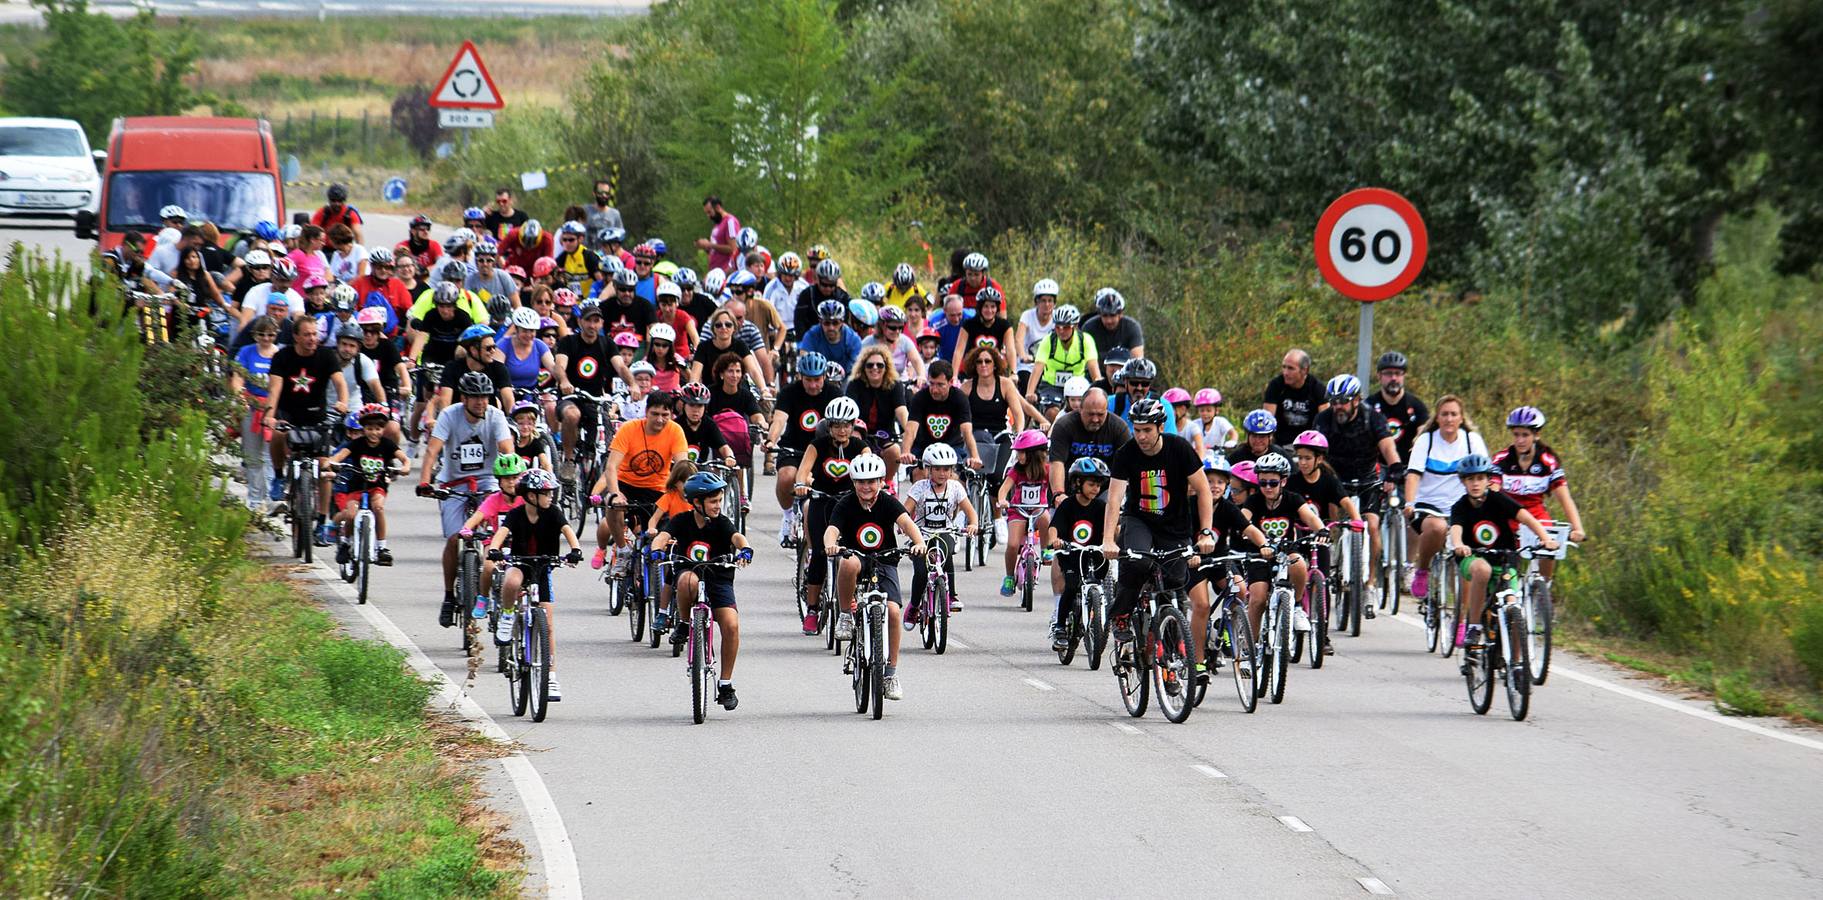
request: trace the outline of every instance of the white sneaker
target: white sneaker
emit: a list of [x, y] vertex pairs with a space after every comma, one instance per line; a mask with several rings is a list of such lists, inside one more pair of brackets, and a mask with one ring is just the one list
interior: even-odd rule
[[610, 566], [617, 577], [624, 577], [628, 573], [633, 557], [633, 552], [631, 548], [617, 545], [609, 548]]
[[842, 637], [853, 632], [855, 623], [853, 614], [847, 612], [842, 612], [839, 617], [837, 625], [837, 636]]
[[1311, 623], [1307, 613], [1301, 608], [1295, 607], [1292, 611], [1292, 626], [1294, 631], [1303, 632], [1307, 632], [1311, 630]]
[[561, 688], [557, 677], [553, 671], [549, 673], [548, 683], [547, 700], [554, 702], [561, 701]]
[[782, 511], [778, 533], [781, 548], [791, 547], [793, 510], [789, 508]]
[[1001, 545], [1005, 544], [1007, 540], [1007, 521], [1003, 518], [994, 520], [995, 539], [997, 543]]
[[498, 617], [495, 630], [495, 641], [503, 645], [510, 644], [512, 640], [514, 613], [509, 611], [501, 613]]
[[883, 682], [883, 694], [885, 699], [897, 701], [903, 699], [903, 694], [901, 685], [897, 674], [885, 676]]

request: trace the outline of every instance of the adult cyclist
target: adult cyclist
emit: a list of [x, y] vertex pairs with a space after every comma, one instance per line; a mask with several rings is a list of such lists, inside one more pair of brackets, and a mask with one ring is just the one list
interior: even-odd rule
[[[1327, 407], [1316, 416], [1313, 426], [1328, 442], [1327, 459], [1334, 469], [1345, 493], [1354, 497], [1365, 520], [1370, 543], [1370, 560], [1378, 562], [1381, 538], [1378, 526], [1385, 507], [1385, 499], [1402, 479], [1404, 473], [1391, 431], [1384, 417], [1361, 401], [1362, 385], [1354, 375], [1342, 374], [1334, 377], [1325, 386]], [[1366, 604], [1364, 611], [1365, 618], [1374, 618], [1374, 604]]]
[[1026, 400], [1041, 409], [1061, 407], [1062, 385], [1075, 376], [1092, 382], [1099, 381], [1102, 375], [1096, 343], [1080, 331], [1081, 313], [1074, 305], [1065, 304], [1058, 307], [1053, 316], [1053, 331], [1033, 347], [1034, 375], [1027, 387]]
[[441, 500], [439, 510], [445, 545], [442, 556], [444, 599], [439, 615], [440, 626], [453, 627], [457, 612], [455, 582], [460, 534], [469, 515], [467, 503], [471, 496], [476, 503], [496, 489], [495, 462], [500, 456], [514, 454], [513, 428], [502, 411], [490, 404], [495, 396], [495, 382], [483, 372], [467, 372], [457, 382], [462, 401], [440, 412], [423, 456], [423, 466], [417, 496], [433, 496], [436, 487], [453, 493]]
[[1422, 426], [1429, 420], [1429, 410], [1421, 400], [1407, 391], [1405, 384], [1409, 364], [1406, 356], [1398, 351], [1388, 351], [1379, 358], [1377, 365], [1380, 389], [1366, 399], [1366, 404], [1385, 418], [1400, 459], [1409, 459], [1413, 444]]

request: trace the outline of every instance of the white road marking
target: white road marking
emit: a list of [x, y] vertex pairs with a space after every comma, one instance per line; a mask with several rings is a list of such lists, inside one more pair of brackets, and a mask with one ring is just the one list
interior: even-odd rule
[[950, 648], [962, 649], [964, 650], [971, 649], [968, 645], [951, 637], [947, 642], [947, 646]]
[[1125, 722], [1116, 721], [1111, 723], [1112, 726], [1126, 734], [1137, 735], [1144, 733], [1140, 729]]
[[1301, 833], [1308, 833], [1314, 830], [1300, 819], [1294, 816], [1279, 816], [1276, 818], [1291, 831]]
[[1042, 692], [1050, 692], [1055, 690], [1055, 687], [1043, 681], [1033, 678], [1026, 677], [1023, 681], [1034, 688]]
[[1378, 878], [1368, 876], [1355, 879], [1369, 894], [1392, 896], [1395, 892]]
[[1212, 779], [1224, 779], [1229, 776], [1214, 767], [1206, 764], [1195, 764], [1190, 767]]
[[[1718, 724], [1814, 750], [1823, 751], [1823, 741], [1800, 736], [1721, 714], [1712, 710], [1692, 705], [1626, 686], [1564, 666], [1554, 660], [1549, 674], [1568, 678], [1625, 697]], [[1421, 622], [1408, 619], [1403, 615], [1389, 617], [1401, 623], [1421, 630], [1424, 626]]]

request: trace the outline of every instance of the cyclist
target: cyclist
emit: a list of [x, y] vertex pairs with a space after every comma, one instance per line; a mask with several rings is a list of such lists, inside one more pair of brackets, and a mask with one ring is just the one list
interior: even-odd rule
[[1003, 361], [1003, 371], [1013, 372], [1016, 358], [1012, 322], [1003, 316], [1004, 297], [996, 287], [985, 285], [975, 295], [975, 315], [962, 321], [962, 333], [953, 351], [952, 363], [960, 370], [966, 358], [980, 348], [992, 349]]
[[541, 425], [544, 413], [537, 403], [526, 400], [519, 400], [509, 413], [509, 419], [513, 423], [515, 435], [514, 452], [526, 462], [527, 468], [551, 468], [552, 451], [550, 438], [542, 432]]
[[682, 386], [678, 394], [679, 410], [677, 421], [684, 432], [688, 448], [687, 459], [700, 465], [715, 461], [731, 470], [737, 468], [735, 455], [721, 429], [706, 415], [711, 399], [710, 389], [702, 383], [693, 381]]
[[1132, 430], [1125, 419], [1110, 415], [1107, 396], [1099, 387], [1084, 390], [1080, 408], [1060, 415], [1050, 430], [1050, 477], [1053, 496], [1062, 496], [1066, 483], [1066, 469], [1078, 459], [1092, 457], [1110, 464], [1117, 451], [1131, 440]]
[[1388, 351], [1379, 358], [1377, 365], [1380, 390], [1367, 399], [1367, 404], [1386, 419], [1389, 430], [1395, 439], [1395, 445], [1400, 459], [1409, 460], [1412, 447], [1421, 427], [1428, 421], [1430, 413], [1424, 403], [1404, 389], [1409, 362], [1405, 355], [1397, 351]]
[[776, 449], [777, 479], [775, 485], [775, 496], [783, 512], [779, 532], [781, 547], [789, 547], [794, 523], [793, 495], [801, 456], [814, 437], [822, 412], [841, 392], [827, 381], [828, 361], [821, 353], [807, 352], [797, 357], [798, 379], [784, 387], [774, 407], [766, 444]]
[[1097, 316], [1083, 326], [1083, 333], [1095, 343], [1099, 357], [1106, 358], [1114, 350], [1124, 351], [1129, 358], [1137, 359], [1145, 356], [1145, 344], [1142, 326], [1136, 319], [1124, 315], [1126, 301], [1119, 291], [1111, 287], [1105, 287], [1097, 291], [1093, 305]]
[[1078, 412], [1082, 408], [1084, 399], [1092, 387], [1087, 378], [1079, 376], [1072, 376], [1065, 380], [1062, 390], [1063, 404], [1059, 409], [1059, 416], [1072, 412]]
[[[1554, 497], [1562, 507], [1571, 527], [1568, 537], [1573, 542], [1580, 542], [1586, 539], [1579, 511], [1569, 491], [1567, 479], [1557, 453], [1538, 439], [1546, 420], [1544, 414], [1535, 407], [1524, 406], [1513, 409], [1506, 421], [1513, 442], [1493, 457], [1497, 489], [1517, 502], [1542, 523], [1553, 524], [1544, 503], [1546, 495]], [[1548, 579], [1554, 576], [1556, 560], [1552, 558], [1540, 559], [1540, 571]]]
[[[323, 429], [323, 441], [331, 436], [340, 416], [347, 412], [351, 394], [335, 351], [321, 345], [316, 320], [305, 318], [296, 321], [292, 335], [293, 343], [278, 350], [272, 358], [268, 374], [267, 419], [302, 429]], [[316, 542], [317, 546], [328, 546], [331, 539], [325, 511], [329, 506], [330, 471], [323, 467], [319, 489]], [[283, 474], [289, 458], [289, 444], [285, 430], [275, 428], [268, 446], [275, 472]], [[320, 464], [326, 462], [328, 447], [319, 443], [317, 450]], [[335, 388], [336, 399], [332, 407], [327, 398], [330, 386]], [[332, 408], [336, 418], [328, 417]]]
[[599, 569], [605, 564], [610, 540], [616, 549], [615, 572], [622, 575], [631, 560], [625, 523], [627, 510], [621, 507], [651, 508], [656, 506], [664, 490], [667, 477], [673, 464], [688, 457], [688, 445], [683, 430], [673, 419], [672, 397], [667, 392], [655, 391], [646, 397], [643, 417], [626, 421], [614, 434], [602, 473], [589, 493], [603, 497], [609, 509], [597, 529], [597, 548], [591, 565]]
[[427, 216], [420, 214], [413, 217], [408, 224], [408, 238], [394, 247], [395, 255], [408, 255], [414, 258], [419, 268], [428, 273], [433, 270], [443, 254], [443, 247], [430, 237], [433, 221]]
[[[854, 491], [837, 502], [820, 537], [825, 555], [835, 557], [843, 548], [873, 553], [895, 550], [898, 546], [895, 528], [911, 540], [910, 554], [921, 558], [927, 549], [921, 533], [902, 503], [884, 491], [885, 461], [876, 454], [865, 454], [852, 461], [849, 474]], [[898, 701], [903, 695], [898, 673], [902, 597], [896, 565], [882, 564], [871, 573], [886, 596], [888, 657], [884, 674], [884, 698]], [[838, 588], [842, 612], [836, 626], [838, 633], [853, 633], [857, 586], [862, 572], [861, 558], [843, 558], [838, 569]]]
[[820, 326], [803, 335], [798, 345], [800, 356], [810, 353], [816, 353], [841, 366], [846, 370], [851, 369], [860, 352], [862, 338], [844, 322], [848, 312], [846, 304], [830, 300], [819, 303], [816, 313]]
[[463, 215], [464, 229], [468, 232], [470, 244], [479, 243], [484, 239], [491, 242], [497, 241], [497, 236], [487, 224], [486, 220], [488, 214], [479, 207], [472, 206], [465, 209]]
[[[929, 371], [929, 385], [915, 393], [908, 405], [906, 432], [901, 440], [901, 459], [921, 460], [923, 451], [933, 443], [945, 443], [960, 451], [965, 451], [968, 467], [979, 470], [983, 466], [971, 420], [971, 408], [964, 394], [953, 385], [951, 367], [948, 361], [940, 359], [932, 362]], [[915, 470], [911, 474], [914, 480], [923, 476]]]
[[[552, 508], [559, 482], [549, 471], [533, 469], [521, 478], [520, 491], [526, 502], [508, 512], [489, 542], [489, 558], [498, 558], [500, 549], [507, 548], [513, 557], [547, 555], [556, 555], [561, 542], [569, 546], [566, 562], [573, 565], [582, 559], [581, 545], [573, 529], [562, 514]], [[549, 701], [561, 701], [561, 691], [555, 667], [554, 580], [546, 567], [544, 583], [540, 585], [539, 606], [545, 613], [549, 643], [546, 658]], [[502, 597], [517, 598], [523, 586], [526, 569], [514, 564], [506, 573], [502, 585]], [[504, 632], [511, 641], [511, 613], [503, 611], [495, 640]]]
[[883, 303], [888, 306], [904, 309], [912, 298], [917, 298], [928, 305], [928, 295], [918, 282], [915, 270], [911, 264], [904, 262], [895, 265], [890, 283], [886, 290]]
[[[960, 521], [966, 534], [975, 535], [979, 530], [979, 514], [956, 475], [958, 459], [955, 450], [948, 445], [938, 443], [927, 448], [921, 460], [926, 477], [912, 484], [906, 495], [909, 511], [923, 533], [929, 530], [944, 529]], [[915, 627], [919, 616], [932, 612], [921, 607], [926, 591], [926, 574], [924, 565], [913, 565], [912, 602], [905, 617], [907, 629]], [[946, 537], [943, 541], [945, 574], [950, 586], [950, 612], [961, 612], [962, 604], [955, 590], [953, 541]]]
[[[666, 519], [653, 539], [652, 550], [655, 557], [677, 548], [686, 561], [705, 561], [732, 558], [743, 567], [752, 561], [752, 548], [723, 511], [726, 483], [713, 473], [697, 473], [684, 483], [683, 493], [691, 508]], [[705, 570], [700, 581], [721, 637], [720, 669], [716, 700], [726, 710], [733, 710], [738, 704], [733, 683], [733, 673], [741, 639], [732, 572], [714, 568]], [[682, 566], [676, 575], [675, 614], [678, 631], [687, 633], [689, 619], [687, 605], [698, 591], [698, 574]]]
[[336, 353], [338, 361], [341, 365], [345, 382], [349, 384], [351, 405], [370, 403], [386, 404], [388, 397], [380, 380], [379, 366], [373, 360], [360, 351], [364, 342], [364, 332], [352, 320], [343, 324], [336, 332]]
[[1067, 554], [1081, 559], [1071, 559], [1068, 565], [1053, 565], [1051, 576], [1056, 599], [1051, 622], [1051, 636], [1054, 651], [1067, 647], [1068, 636], [1064, 628], [1066, 610], [1075, 604], [1082, 588], [1084, 575], [1096, 581], [1106, 578], [1106, 559], [1097, 551], [1068, 549], [1066, 543], [1100, 548], [1106, 516], [1104, 492], [1110, 479], [1110, 471], [1106, 463], [1093, 457], [1084, 457], [1070, 464], [1066, 478], [1068, 493], [1058, 504], [1049, 521], [1045, 545], [1056, 554]]
[[698, 322], [680, 308], [683, 292], [682, 287], [675, 282], [667, 282], [658, 286], [654, 326], [663, 324], [672, 329], [679, 358], [688, 359], [693, 357], [699, 329]]
[[999, 297], [1004, 297], [1004, 292], [1000, 285], [987, 275], [989, 268], [989, 260], [984, 254], [977, 252], [967, 253], [962, 262], [962, 274], [961, 278], [948, 284], [943, 292], [947, 298], [952, 296], [960, 298], [966, 310], [975, 311], [979, 300], [979, 294], [982, 289], [991, 287]]
[[351, 461], [357, 468], [351, 471], [337, 473], [332, 496], [336, 512], [334, 520], [339, 529], [336, 559], [339, 566], [350, 560], [352, 535], [348, 533], [359, 510], [359, 499], [366, 494], [375, 520], [375, 564], [391, 567], [394, 558], [387, 546], [387, 526], [384, 512], [388, 469], [403, 471], [409, 467], [409, 459], [397, 443], [385, 435], [392, 420], [388, 407], [370, 402], [353, 415], [361, 431], [361, 436], [341, 444], [328, 460], [331, 466]]
[[598, 303], [589, 300], [578, 307], [579, 330], [559, 341], [554, 358], [559, 388], [563, 396], [557, 407], [562, 433], [562, 459], [559, 465], [560, 478], [575, 479], [576, 468], [575, 451], [581, 429], [596, 429], [601, 412], [596, 401], [586, 397], [570, 396], [579, 392], [595, 396], [606, 395], [610, 374], [622, 370], [624, 379], [631, 382], [630, 372], [625, 372], [617, 350], [602, 331], [604, 316]]
[[[1212, 528], [1216, 532], [1214, 556], [1225, 556], [1239, 548], [1238, 538], [1244, 537], [1263, 554], [1270, 554], [1270, 547], [1264, 533], [1252, 525], [1239, 504], [1229, 496], [1226, 487], [1232, 479], [1228, 463], [1218, 454], [1204, 458], [1203, 469], [1215, 497], [1212, 510]], [[1207, 630], [1217, 590], [1224, 590], [1234, 577], [1225, 563], [1204, 567], [1198, 559], [1191, 573], [1188, 593], [1192, 607], [1191, 628], [1194, 645], [1199, 648], [1207, 648]], [[1206, 660], [1202, 650], [1194, 650], [1194, 670], [1199, 683], [1207, 683], [1209, 670], [1220, 665], [1220, 658]], [[1250, 675], [1249, 660], [1236, 660], [1244, 678]]]
[[1051, 333], [1036, 342], [1033, 347], [1033, 377], [1026, 387], [1026, 399], [1042, 408], [1041, 396], [1058, 389], [1060, 378], [1085, 377], [1092, 382], [1101, 379], [1099, 355], [1094, 341], [1079, 332], [1080, 312], [1072, 305], [1066, 304], [1058, 307], [1053, 317]]
[[[488, 496], [465, 523], [458, 536], [468, 539], [478, 529], [490, 536], [506, 514], [525, 503], [518, 491], [519, 480], [531, 468], [523, 457], [513, 454], [502, 454], [495, 459], [494, 469], [498, 490]], [[487, 616], [496, 564], [493, 560], [483, 558], [478, 594], [473, 600], [470, 618], [481, 619]]]
[[1420, 600], [1428, 596], [1429, 566], [1434, 555], [1442, 549], [1448, 531], [1445, 519], [1453, 505], [1463, 494], [1464, 487], [1455, 475], [1455, 465], [1462, 458], [1473, 455], [1486, 457], [1488, 453], [1484, 440], [1466, 415], [1461, 399], [1452, 394], [1438, 399], [1434, 417], [1414, 442], [1405, 477], [1404, 498], [1407, 511], [1419, 533], [1411, 595]]
[[780, 316], [782, 322], [795, 322], [798, 299], [803, 292], [809, 288], [809, 282], [803, 277], [804, 262], [796, 253], [788, 252], [779, 256], [775, 262], [776, 275], [766, 283], [762, 296], [771, 303]]
[[1005, 573], [1000, 590], [1002, 596], [1012, 597], [1016, 589], [1014, 570], [1020, 548], [1026, 537], [1027, 519], [1011, 515], [1011, 506], [1047, 509], [1033, 521], [1034, 535], [1047, 535], [1051, 518], [1047, 511], [1054, 501], [1050, 491], [1046, 461], [1048, 450], [1048, 440], [1043, 432], [1032, 429], [1021, 431], [1011, 442], [1011, 451], [1017, 455], [997, 491], [995, 515], [1006, 520]]
[[[653, 299], [647, 299], [640, 291], [653, 279], [649, 274], [642, 280], [633, 271], [623, 270], [615, 274], [613, 280], [614, 290], [611, 296], [601, 299], [600, 307], [607, 319], [607, 329], [611, 336], [630, 332], [643, 338], [656, 320], [656, 285], [652, 287]], [[649, 265], [652, 256], [639, 257], [643, 264]], [[641, 245], [647, 253], [651, 252], [647, 245]]]
[[508, 309], [519, 305], [517, 281], [499, 267], [499, 252], [496, 245], [483, 242], [475, 247], [473, 270], [467, 274], [462, 283], [465, 289], [474, 293], [487, 308], [491, 318], [504, 318], [493, 314], [498, 307], [493, 301], [497, 298], [504, 300]]
[[338, 225], [325, 230], [326, 247], [329, 251], [326, 277], [342, 283], [348, 283], [365, 274], [368, 268], [368, 249], [356, 240], [353, 230], [345, 225]]
[[807, 290], [798, 295], [793, 314], [792, 333], [801, 339], [809, 335], [817, 324], [823, 305], [835, 300], [845, 313], [851, 298], [847, 291], [841, 287], [841, 267], [832, 259], [826, 258], [817, 263], [814, 271], [815, 283]]
[[459, 360], [446, 366], [439, 387], [439, 411], [453, 402], [462, 375], [472, 372], [486, 374], [498, 392], [493, 402], [502, 410], [510, 409], [514, 401], [511, 377], [504, 363], [499, 360], [498, 348], [494, 329], [484, 325], [473, 325], [463, 331], [458, 339]]
[[[856, 432], [861, 419], [859, 406], [851, 397], [839, 396], [829, 402], [824, 411], [828, 432], [816, 436], [804, 451], [793, 490], [795, 497], [806, 498], [806, 535], [821, 534], [829, 523], [829, 513], [838, 497], [851, 491], [849, 475], [857, 457], [874, 453], [874, 449], [865, 436]], [[803, 624], [804, 635], [815, 635], [818, 630], [818, 610], [828, 564], [820, 542], [812, 541], [805, 575], [807, 613]], [[808, 497], [813, 489], [824, 497]]]
[[512, 427], [503, 413], [491, 403], [495, 396], [494, 381], [483, 372], [467, 372], [457, 380], [462, 402], [439, 413], [423, 456], [423, 465], [417, 492], [418, 496], [433, 496], [433, 478], [438, 478], [437, 487], [458, 492], [441, 500], [439, 509], [445, 546], [442, 557], [444, 600], [438, 623], [445, 628], [454, 626], [457, 609], [454, 591], [460, 534], [467, 517], [466, 495], [481, 497], [497, 488], [493, 472], [497, 457], [514, 454]]
[[[1456, 475], [1462, 486], [1463, 495], [1451, 505], [1448, 519], [1450, 540], [1459, 561], [1458, 570], [1462, 579], [1465, 617], [1458, 623], [1457, 641], [1465, 646], [1479, 644], [1483, 639], [1481, 622], [1485, 609], [1487, 589], [1494, 572], [1489, 560], [1472, 555], [1476, 549], [1515, 550], [1519, 548], [1517, 526], [1522, 525], [1533, 534], [1546, 550], [1556, 550], [1558, 545], [1531, 511], [1503, 492], [1490, 490], [1491, 482], [1501, 474], [1492, 461], [1483, 454], [1469, 454], [1456, 462]], [[1519, 572], [1511, 567], [1503, 566], [1500, 575], [1503, 582], [1516, 582]], [[1445, 402], [1439, 401], [1439, 418]]]
[[522, 210], [515, 208], [514, 195], [510, 188], [502, 187], [496, 191], [494, 206], [480, 219], [487, 236], [500, 240], [512, 230], [524, 225], [530, 220], [528, 214]]
[[[1102, 547], [1105, 558], [1118, 559], [1123, 548], [1136, 551], [1166, 550], [1184, 547], [1194, 539], [1196, 553], [1211, 554], [1215, 547], [1212, 525], [1213, 495], [1193, 446], [1181, 437], [1163, 432], [1167, 411], [1158, 400], [1146, 399], [1138, 401], [1132, 411], [1133, 439], [1116, 451], [1109, 467], [1110, 482], [1102, 532]], [[1157, 564], [1148, 558], [1125, 561], [1119, 568], [1117, 591], [1110, 610], [1116, 640], [1123, 642], [1135, 640], [1130, 619], [1142, 591]], [[1187, 588], [1188, 578], [1186, 560], [1164, 563], [1163, 582], [1170, 589]], [[1207, 621], [1207, 599], [1199, 613]]]
[[1214, 455], [1226, 456], [1226, 452], [1235, 442], [1236, 430], [1231, 422], [1219, 413], [1223, 400], [1221, 393], [1213, 388], [1200, 388], [1192, 397], [1191, 404], [1197, 413], [1182, 432], [1186, 437], [1202, 441], [1205, 460]]
[[1281, 364], [1281, 373], [1273, 378], [1266, 387], [1261, 408], [1273, 415], [1277, 421], [1276, 444], [1287, 445], [1300, 433], [1309, 428], [1317, 415], [1328, 407], [1324, 387], [1310, 377], [1311, 359], [1306, 351], [1294, 348], [1286, 353]]
[[[1317, 415], [1312, 428], [1325, 442], [1325, 451], [1345, 491], [1357, 500], [1359, 517], [1365, 520], [1370, 542], [1370, 559], [1378, 562], [1380, 547], [1379, 524], [1385, 501], [1403, 474], [1393, 434], [1384, 417], [1361, 399], [1361, 384], [1354, 375], [1342, 374], [1331, 379], [1326, 386], [1327, 408]], [[1367, 605], [1364, 611], [1366, 617], [1373, 618], [1373, 605]], [[1309, 432], [1296, 439], [1302, 443]]]
[[1025, 430], [1026, 423], [1023, 404], [1017, 401], [1017, 389], [1001, 354], [995, 347], [983, 346], [971, 351], [963, 368], [961, 390], [968, 403], [968, 418], [978, 446], [982, 448], [982, 474], [988, 478], [991, 492], [998, 492], [1001, 479], [1012, 460], [1014, 436]]
[[[559, 248], [553, 256], [545, 256], [538, 259], [555, 259], [557, 268], [567, 276], [565, 280], [579, 282], [597, 280], [601, 267], [600, 256], [593, 250], [584, 244], [588, 231], [581, 221], [566, 222], [559, 228], [558, 237]], [[536, 271], [538, 260], [534, 260], [527, 271]]]
[[[1160, 399], [1151, 389], [1158, 376], [1157, 363], [1142, 357], [1131, 361], [1122, 369], [1118, 393], [1110, 396], [1110, 411], [1131, 421], [1131, 411], [1134, 405], [1145, 399]], [[1164, 429], [1167, 434], [1178, 435], [1176, 418], [1167, 405]]]
[[888, 467], [888, 484], [893, 484], [901, 457], [901, 449], [896, 439], [904, 431], [907, 421], [905, 388], [898, 378], [891, 355], [884, 345], [874, 344], [864, 348], [857, 363], [857, 368], [844, 389], [844, 393], [856, 402], [860, 410], [862, 433], [878, 444]]
[[363, 233], [364, 219], [359, 210], [347, 204], [348, 196], [347, 186], [340, 184], [331, 184], [326, 192], [326, 203], [311, 215], [310, 224], [328, 231], [338, 225], [347, 225], [354, 240], [364, 241]]
[[[1253, 466], [1254, 486], [1241, 506], [1253, 526], [1257, 527], [1276, 552], [1281, 552], [1284, 544], [1294, 539], [1296, 531], [1319, 532], [1323, 524], [1317, 511], [1303, 496], [1288, 488], [1292, 467], [1290, 460], [1273, 451], [1261, 457]], [[1249, 621], [1254, 633], [1258, 635], [1272, 585], [1272, 568], [1268, 563], [1249, 563], [1247, 576], [1249, 592]], [[1294, 597], [1302, 597], [1308, 576], [1308, 562], [1300, 555], [1292, 554], [1288, 572]], [[1292, 613], [1293, 631], [1310, 631], [1310, 620], [1302, 607], [1294, 603]]]
[[608, 259], [619, 260], [621, 267], [630, 270], [634, 267], [635, 258], [624, 245], [627, 235], [624, 226], [611, 226], [598, 231], [596, 235], [604, 261]]
[[1031, 374], [1035, 367], [1034, 347], [1053, 332], [1059, 287], [1055, 281], [1047, 278], [1036, 282], [1033, 287], [1033, 307], [1021, 313], [1017, 323], [1014, 344], [1016, 352], [1016, 370], [1022, 390], [1029, 397], [1035, 389]]
[[751, 383], [764, 392], [767, 378], [753, 349], [740, 335], [752, 323], [744, 323], [734, 313], [735, 302], [731, 301], [708, 316], [698, 340], [691, 364], [692, 380], [705, 380], [705, 367], [720, 368], [715, 363], [724, 355], [734, 355], [740, 363], [743, 373], [751, 379]]
[[1271, 453], [1276, 453], [1289, 459], [1293, 455], [1290, 449], [1277, 443], [1274, 436], [1278, 433], [1278, 422], [1273, 414], [1263, 409], [1256, 409], [1244, 416], [1241, 425], [1241, 430], [1246, 436], [1245, 440], [1227, 451], [1226, 456], [1231, 465], [1240, 462], [1253, 462]]
[[469, 230], [458, 230], [447, 236], [442, 244], [443, 254], [426, 272], [426, 281], [433, 287], [448, 282], [461, 286], [467, 275], [473, 251], [474, 236]]

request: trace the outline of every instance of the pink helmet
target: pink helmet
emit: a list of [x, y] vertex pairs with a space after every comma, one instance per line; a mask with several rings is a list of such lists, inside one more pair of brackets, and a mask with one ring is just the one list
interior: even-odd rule
[[370, 306], [362, 309], [356, 314], [356, 323], [362, 326], [371, 325], [385, 325], [387, 321], [386, 311], [378, 306]]
[[1328, 449], [1328, 441], [1323, 434], [1315, 430], [1307, 430], [1297, 435], [1293, 443], [1293, 447], [1308, 447], [1321, 452], [1326, 453]]
[[616, 335], [613, 340], [617, 347], [637, 348], [640, 342], [639, 337], [635, 334], [631, 332], [623, 332]]
[[1014, 451], [1019, 451], [1047, 447], [1049, 442], [1043, 432], [1035, 429], [1027, 429], [1015, 437], [1012, 447]]
[[1197, 391], [1192, 402], [1194, 406], [1221, 405], [1223, 401], [1222, 396], [1218, 390], [1211, 388], [1204, 388]]
[[1243, 461], [1232, 466], [1229, 473], [1231, 478], [1256, 486], [1258, 482], [1255, 473], [1255, 464], [1251, 461]]
[[1189, 392], [1180, 387], [1172, 387], [1164, 392], [1162, 398], [1165, 403], [1170, 405], [1181, 404], [1187, 404], [1191, 402], [1191, 396]]

